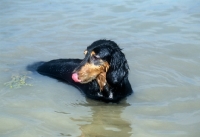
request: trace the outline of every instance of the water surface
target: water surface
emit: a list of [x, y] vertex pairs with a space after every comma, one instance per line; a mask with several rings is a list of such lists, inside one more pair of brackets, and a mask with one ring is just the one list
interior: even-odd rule
[[[39, 137], [44, 136], [53, 137], [57, 136], [92, 137], [186, 137], [196, 137], [200, 135], [200, 49], [200, 1], [180, 0], [175, 1], [169, 0], [151, 0], [147, 1], [143, 0], [132, 1], [126, 0], [94, 1], [90, 0], [86, 1], [82, 0], [75, 1], [63, 0], [52, 1], [46, 0], [41, 1], [37, 0], [26, 1], [24, 0], [13, 1], [9, 0], [2, 0], [0, 6], [0, 136], [9, 137]], [[77, 89], [53, 79], [29, 72], [25, 69], [27, 65], [37, 61], [47, 61], [52, 59], [65, 58], [84, 58], [83, 52], [88, 45], [99, 39], [109, 39], [113, 40], [119, 44], [126, 56], [130, 67], [130, 73], [129, 78], [134, 91], [134, 94], [121, 101], [119, 104], [108, 104], [88, 99], [83, 96]], [[27, 79], [24, 84], [23, 78]], [[13, 81], [18, 78], [18, 82]]]

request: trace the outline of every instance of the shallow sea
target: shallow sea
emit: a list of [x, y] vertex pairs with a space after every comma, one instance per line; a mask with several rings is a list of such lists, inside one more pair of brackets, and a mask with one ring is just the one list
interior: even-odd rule
[[[58, 137], [62, 136], [83, 137], [198, 137], [200, 133], [200, 28], [200, 1], [196, 0], [133, 0], [111, 0], [107, 1], [79, 0], [75, 1], [65, 0], [19, 0], [15, 1], [11, 0], [1, 0], [0, 7], [0, 137]], [[126, 56], [130, 67], [130, 73], [129, 78], [134, 92], [135, 93], [123, 100], [118, 104], [109, 104], [88, 99], [75, 88], [55, 80], [26, 70], [27, 65], [37, 61], [47, 61], [52, 59], [65, 58], [84, 58], [83, 52], [88, 45], [99, 39], [110, 39], [119, 44]]]

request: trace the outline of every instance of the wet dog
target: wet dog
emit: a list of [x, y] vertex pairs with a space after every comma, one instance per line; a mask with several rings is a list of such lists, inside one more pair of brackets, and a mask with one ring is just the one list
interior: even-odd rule
[[28, 70], [33, 70], [34, 69], [39, 73], [46, 76], [52, 77], [72, 85], [79, 89], [81, 91], [88, 97], [96, 100], [100, 100], [106, 102], [117, 102], [131, 94], [133, 91], [129, 82], [128, 77], [129, 71], [129, 67], [126, 59], [124, 55], [119, 47], [114, 41], [106, 40], [99, 40], [94, 42], [84, 51], [85, 57], [84, 59], [60, 59], [52, 60], [48, 62], [38, 62], [28, 66]]

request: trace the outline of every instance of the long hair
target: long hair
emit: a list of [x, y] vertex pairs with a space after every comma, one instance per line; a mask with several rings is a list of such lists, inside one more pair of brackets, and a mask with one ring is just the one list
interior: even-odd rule
[[129, 67], [126, 59], [124, 54], [122, 53], [120, 48], [117, 46], [119, 48], [114, 48], [114, 49], [111, 54], [110, 62], [110, 66], [108, 71], [107, 74], [107, 81], [112, 84], [115, 85], [120, 84], [124, 78], [128, 76]]

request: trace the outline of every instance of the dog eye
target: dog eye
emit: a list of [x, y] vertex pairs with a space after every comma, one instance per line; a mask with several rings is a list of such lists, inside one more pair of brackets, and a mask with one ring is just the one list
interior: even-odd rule
[[94, 55], [94, 59], [100, 59], [100, 56], [98, 55]]
[[100, 58], [100, 56], [96, 55], [92, 55], [94, 56], [91, 56], [90, 60], [91, 58], [91, 61], [98, 61]]

